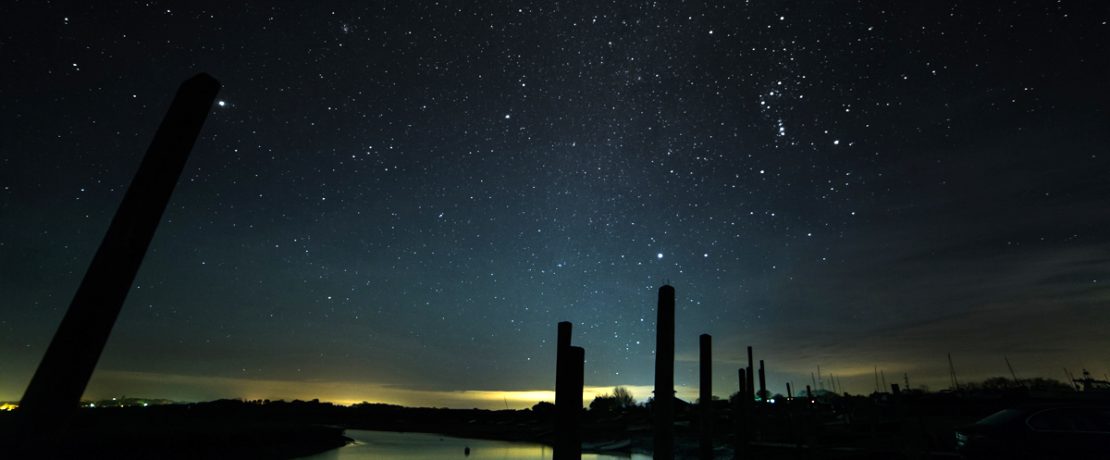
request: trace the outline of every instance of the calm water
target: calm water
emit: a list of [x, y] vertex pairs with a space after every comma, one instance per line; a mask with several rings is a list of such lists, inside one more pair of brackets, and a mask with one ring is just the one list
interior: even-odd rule
[[[345, 435], [355, 440], [353, 444], [317, 455], [304, 458], [314, 460], [367, 460], [372, 459], [477, 460], [481, 459], [516, 460], [552, 459], [552, 449], [548, 446], [537, 444], [457, 438], [433, 434], [417, 433], [403, 433], [357, 430], [347, 430]], [[629, 457], [610, 455], [583, 454], [583, 460], [602, 460], [629, 459]], [[631, 460], [647, 460], [650, 456], [632, 455]], [[464, 455], [464, 450], [467, 446], [471, 449], [469, 457]]]

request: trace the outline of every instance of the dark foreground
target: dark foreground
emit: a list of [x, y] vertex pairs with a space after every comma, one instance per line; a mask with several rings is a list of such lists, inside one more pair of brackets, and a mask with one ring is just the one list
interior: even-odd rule
[[[500, 410], [412, 408], [380, 404], [361, 404], [349, 407], [311, 401], [284, 402], [223, 400], [207, 403], [84, 409], [57, 444], [36, 447], [29, 453], [36, 458], [292, 458], [326, 451], [347, 444], [344, 428], [435, 433], [466, 438], [553, 443], [553, 405], [542, 403], [526, 410]], [[885, 393], [869, 397], [826, 394], [813, 400], [798, 398], [744, 407], [728, 401], [716, 401], [711, 425], [703, 427], [692, 405], [678, 404], [675, 429], [677, 458], [698, 458], [698, 443], [704, 433], [711, 433], [715, 458], [925, 459], [961, 458], [956, 449], [955, 430], [999, 410], [1031, 403], [1106, 404], [1102, 395], [958, 394], [903, 394], [897, 397]], [[651, 453], [650, 406], [582, 410], [582, 438], [585, 451]], [[11, 413], [0, 413], [0, 433], [11, 433]]]
[[[265, 411], [235, 403], [204, 403], [143, 407], [82, 409], [64, 434], [43, 445], [30, 446], [20, 453], [10, 449], [17, 444], [15, 440], [3, 439], [9, 448], [3, 458], [134, 458], [157, 459], [234, 458], [282, 459], [309, 455], [343, 446], [350, 440], [343, 435], [343, 427], [294, 420], [291, 416], [273, 420]], [[11, 425], [14, 421], [11, 413], [0, 413], [0, 426], [5, 434], [12, 433]]]

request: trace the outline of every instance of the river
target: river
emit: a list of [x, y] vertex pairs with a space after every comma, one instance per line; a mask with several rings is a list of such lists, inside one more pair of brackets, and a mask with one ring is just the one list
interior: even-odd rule
[[[306, 460], [367, 460], [371, 459], [474, 460], [535, 460], [552, 458], [552, 447], [540, 444], [459, 438], [434, 434], [420, 433], [405, 433], [359, 430], [346, 430], [346, 436], [352, 438], [355, 442], [343, 447], [312, 456], [302, 458]], [[583, 454], [583, 460], [648, 460], [650, 456], [634, 454], [630, 457], [610, 454]], [[469, 457], [464, 452], [468, 446], [470, 450]]]

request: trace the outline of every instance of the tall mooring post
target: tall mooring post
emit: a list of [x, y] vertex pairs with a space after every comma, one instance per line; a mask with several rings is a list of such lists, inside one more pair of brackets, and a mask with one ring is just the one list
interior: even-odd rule
[[737, 458], [741, 458], [741, 452], [746, 445], [746, 429], [750, 400], [746, 386], [747, 380], [745, 368], [738, 368], [738, 391], [736, 399], [732, 405], [732, 410], [734, 435], [734, 448]]
[[675, 289], [669, 285], [664, 285], [659, 290], [657, 308], [657, 334], [653, 412], [654, 434], [653, 454], [655, 459], [673, 459], [674, 387], [674, 356], [675, 344], [674, 340], [675, 318]]
[[571, 388], [570, 401], [573, 411], [570, 415], [570, 434], [568, 443], [564, 448], [564, 454], [558, 454], [559, 459], [581, 460], [581, 417], [583, 409], [584, 365], [584, 348], [576, 346], [569, 347], [570, 354], [570, 384]]
[[759, 396], [762, 401], [766, 401], [770, 396], [766, 388], [766, 378], [764, 364], [764, 360], [760, 360], [759, 363], [758, 377], [759, 379]]
[[557, 408], [562, 407], [566, 402], [560, 403], [561, 398], [568, 395], [570, 393], [565, 389], [567, 376], [564, 362], [569, 358], [569, 354], [568, 350], [571, 345], [572, 323], [564, 321], [557, 324], [556, 370], [556, 399], [555, 403]]
[[571, 322], [559, 322], [558, 327], [556, 369], [556, 409], [554, 458], [560, 460], [576, 460], [581, 458], [580, 423], [580, 415], [582, 410], [584, 367], [584, 349], [570, 345], [572, 326]]
[[701, 334], [699, 338], [700, 357], [699, 364], [699, 404], [700, 420], [699, 457], [703, 459], [713, 459], [713, 431], [712, 388], [712, 359], [711, 338], [710, 334]]
[[220, 88], [220, 82], [202, 72], [181, 84], [111, 222], [60, 324], [22, 398], [16, 416], [17, 440], [25, 446], [39, 445], [60, 436], [80, 404], [80, 400], [103, 350], [193, 146]]
[[754, 400], [756, 393], [754, 382], [755, 371], [753, 357], [753, 348], [748, 345], [747, 350], [748, 365], [747, 366], [747, 380], [748, 400]]

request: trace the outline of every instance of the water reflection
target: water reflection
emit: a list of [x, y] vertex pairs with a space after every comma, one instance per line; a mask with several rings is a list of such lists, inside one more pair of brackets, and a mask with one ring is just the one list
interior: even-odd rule
[[[305, 458], [312, 460], [344, 460], [393, 459], [419, 459], [436, 460], [440, 459], [461, 460], [531, 460], [552, 458], [552, 449], [548, 446], [537, 444], [456, 438], [434, 434], [416, 433], [402, 433], [358, 430], [347, 430], [345, 434], [356, 442], [348, 446]], [[583, 460], [603, 460], [627, 459], [631, 457], [614, 455], [583, 454]], [[649, 456], [633, 455], [631, 459], [636, 460], [647, 459]], [[466, 447], [470, 448], [469, 457], [465, 453]]]

